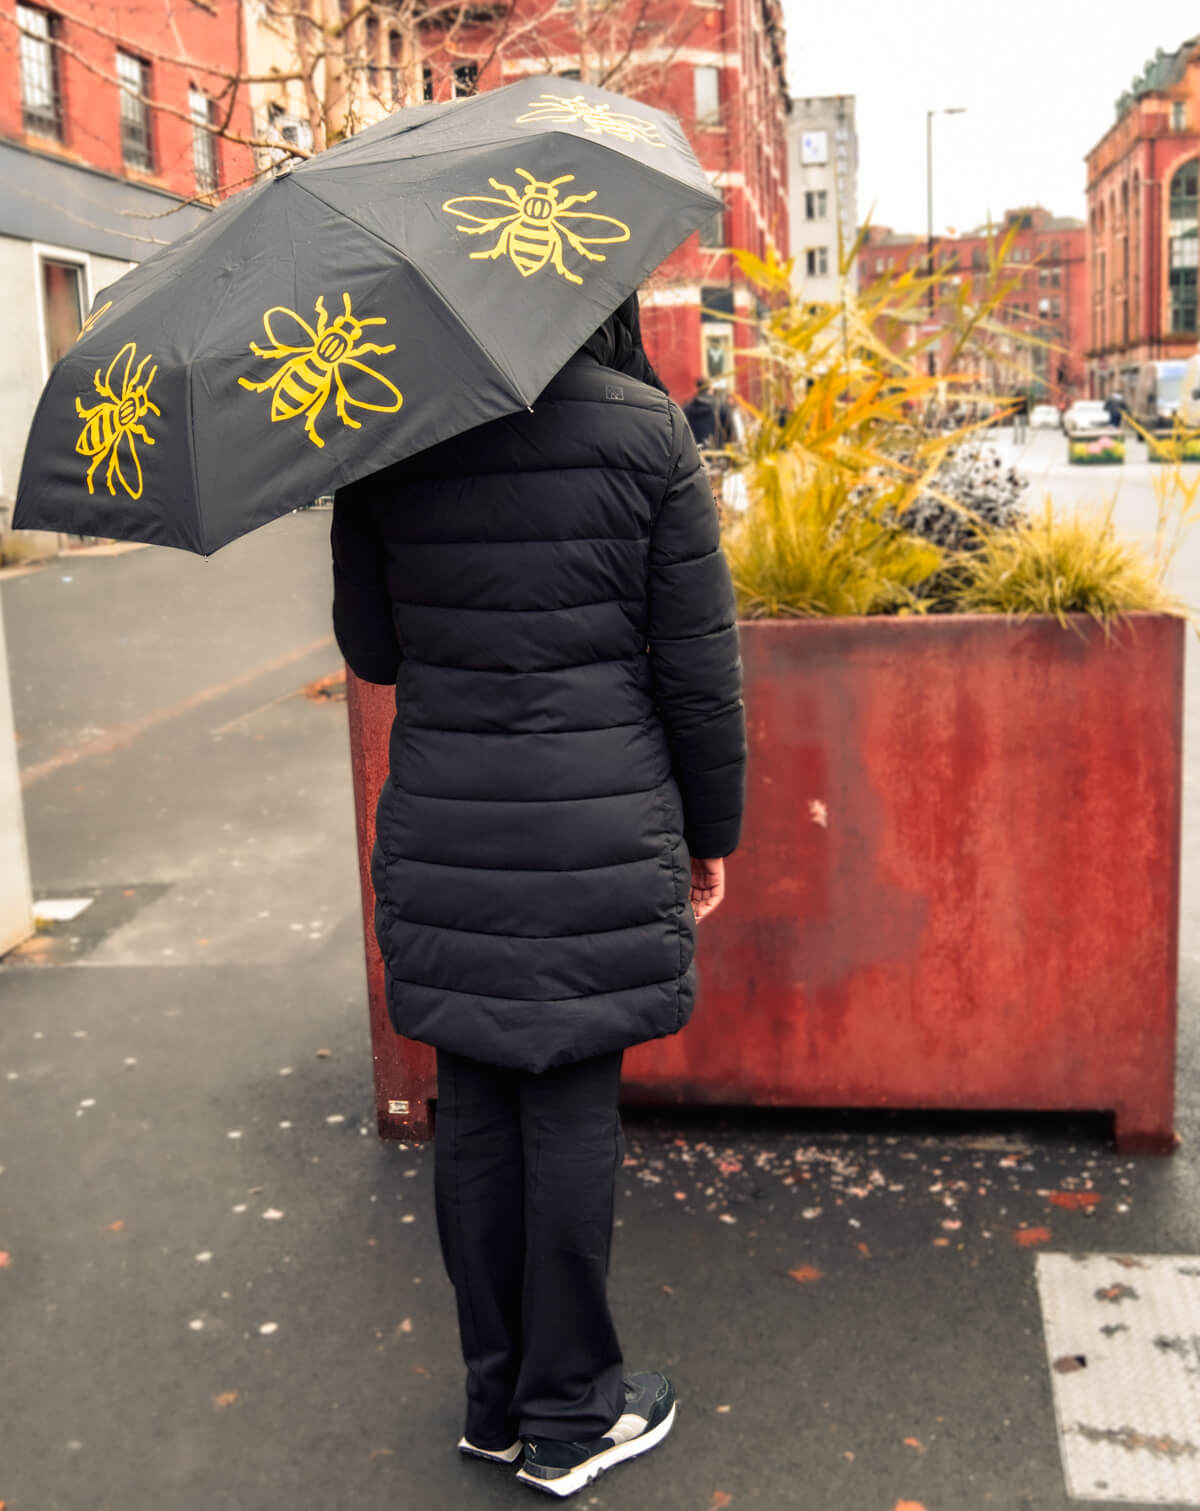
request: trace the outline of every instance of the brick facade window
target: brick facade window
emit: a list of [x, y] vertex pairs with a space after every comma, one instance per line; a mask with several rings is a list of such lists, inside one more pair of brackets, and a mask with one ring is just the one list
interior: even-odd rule
[[56, 52], [54, 45], [56, 19], [48, 12], [18, 3], [17, 10], [23, 126], [25, 130], [58, 140], [62, 139], [62, 114]]
[[478, 64], [472, 61], [456, 65], [453, 72], [454, 86], [454, 97], [464, 97], [474, 95], [477, 89], [478, 75]]
[[695, 65], [694, 70], [694, 97], [696, 124], [706, 126], [717, 126], [720, 122], [720, 70], [714, 65]]
[[399, 32], [392, 30], [388, 36], [388, 68], [391, 100], [394, 106], [403, 103], [402, 75], [403, 49], [403, 39]]
[[1200, 160], [1193, 160], [1182, 165], [1171, 178], [1169, 202], [1169, 256], [1170, 328], [1173, 333], [1187, 333], [1197, 331], [1197, 274], [1200, 246], [1197, 216], [1200, 209]]
[[188, 93], [189, 113], [193, 122], [193, 158], [197, 192], [201, 194], [215, 193], [219, 185], [219, 179], [216, 138], [208, 128], [212, 121], [212, 103], [203, 92], [193, 88]]
[[725, 212], [723, 208], [714, 213], [700, 228], [699, 237], [699, 246], [706, 248], [715, 248], [725, 245]]
[[154, 165], [148, 104], [150, 67], [143, 60], [122, 51], [117, 51], [117, 72], [120, 83], [120, 117], [122, 156], [126, 165], [148, 172], [153, 170]]

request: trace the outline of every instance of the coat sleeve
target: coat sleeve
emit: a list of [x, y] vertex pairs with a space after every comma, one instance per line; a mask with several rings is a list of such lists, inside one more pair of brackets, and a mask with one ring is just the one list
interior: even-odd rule
[[363, 680], [384, 685], [395, 682], [401, 655], [384, 570], [383, 547], [360, 500], [352, 490], [341, 490], [335, 496], [331, 534], [334, 588], [333, 609], [334, 632], [340, 649], [349, 667]]
[[711, 490], [694, 442], [680, 411], [672, 404], [673, 462], [668, 485], [650, 534], [649, 647], [657, 704], [667, 732], [674, 773], [683, 798], [686, 842], [693, 855], [702, 858], [724, 857], [737, 848], [744, 804], [746, 741], [735, 601], [728, 567], [720, 549], [719, 524]]

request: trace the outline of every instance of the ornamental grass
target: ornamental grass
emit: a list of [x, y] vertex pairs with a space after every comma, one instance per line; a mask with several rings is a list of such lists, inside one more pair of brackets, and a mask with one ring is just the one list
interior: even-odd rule
[[[801, 303], [790, 289], [790, 264], [734, 254], [768, 310], [746, 352], [760, 367], [762, 399], [745, 442], [724, 457], [742, 472], [748, 507], [724, 517], [724, 543], [742, 616], [749, 619], [962, 612], [1093, 617], [1105, 625], [1136, 611], [1187, 613], [1162, 583], [1181, 536], [1195, 519], [1200, 478], [1189, 481], [1177, 460], [1156, 479], [1160, 518], [1152, 550], [1117, 536], [1110, 506], [1099, 514], [1059, 517], [1050, 502], [1032, 519], [1020, 503], [1024, 482], [986, 445], [986, 426], [1009, 411], [1036, 349], [1051, 347], [1034, 329], [1017, 327], [1004, 315], [1005, 301], [1026, 271], [1009, 260], [1016, 228], [992, 245], [987, 266], [963, 277], [953, 265], [886, 273], [860, 291], [851, 287], [851, 270], [867, 233], [839, 258], [840, 297], [832, 304]], [[931, 287], [940, 313], [939, 333], [950, 332], [951, 359], [941, 377], [922, 371], [932, 341], [928, 312]]]

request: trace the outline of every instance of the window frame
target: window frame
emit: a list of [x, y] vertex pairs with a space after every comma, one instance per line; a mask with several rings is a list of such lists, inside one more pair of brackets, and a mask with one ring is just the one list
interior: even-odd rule
[[[120, 140], [123, 166], [151, 175], [157, 170], [151, 116], [150, 96], [151, 64], [136, 54], [119, 47], [116, 51]], [[133, 87], [133, 81], [121, 69], [126, 62], [137, 67], [137, 88]]]
[[805, 222], [820, 222], [828, 220], [828, 190], [824, 188], [817, 189], [805, 189]]
[[[1200, 280], [1200, 158], [1193, 157], [1179, 164], [1168, 185], [1167, 253], [1168, 299], [1171, 334], [1192, 334], [1200, 330], [1198, 287]], [[1185, 192], [1189, 180], [1192, 192]], [[1181, 183], [1181, 191], [1177, 193], [1176, 184]]]
[[720, 209], [716, 210], [699, 228], [699, 248], [706, 250], [716, 250], [726, 246], [726, 219], [728, 207], [724, 202]]
[[[221, 176], [217, 137], [208, 127], [213, 124], [214, 107], [213, 102], [204, 92], [193, 85], [189, 85], [188, 96], [188, 107], [193, 129], [193, 166], [197, 193], [203, 195], [215, 195], [220, 190]], [[203, 101], [203, 112], [198, 109], [199, 103]], [[202, 158], [204, 163], [207, 173], [202, 171]]]
[[[696, 126], [703, 129], [718, 129], [722, 123], [721, 68], [713, 64], [694, 64], [693, 69], [693, 110]], [[711, 101], [706, 101], [701, 97], [709, 92], [701, 88], [701, 80], [712, 83]]]
[[829, 266], [828, 247], [823, 245], [805, 247], [805, 261], [806, 277], [812, 278], [829, 277]]
[[48, 379], [51, 369], [49, 346], [49, 327], [45, 296], [44, 265], [48, 263], [71, 267], [79, 271], [80, 321], [82, 326], [93, 299], [91, 262], [89, 254], [74, 249], [35, 241], [31, 246], [36, 301], [38, 336], [38, 347], [43, 383]]
[[[463, 60], [454, 64], [451, 75], [452, 91], [452, 99], [469, 98], [478, 92], [479, 66], [477, 60]], [[469, 88], [461, 88], [460, 83], [469, 82]], [[463, 79], [461, 75], [469, 75], [469, 81]]]
[[[59, 19], [56, 14], [39, 6], [26, 4], [19, 0], [15, 12], [18, 35], [18, 65], [21, 105], [22, 130], [58, 142], [64, 142], [64, 115], [56, 33]], [[44, 63], [47, 76], [46, 86], [49, 97], [49, 108], [42, 112], [31, 106], [27, 99], [27, 61], [31, 61], [32, 49], [27, 43], [45, 51], [39, 61]], [[22, 15], [43, 19], [46, 29], [44, 35], [26, 29]]]

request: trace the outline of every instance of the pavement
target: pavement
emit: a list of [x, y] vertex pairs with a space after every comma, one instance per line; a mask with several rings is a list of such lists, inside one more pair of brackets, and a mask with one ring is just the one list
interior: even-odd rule
[[[346, 728], [328, 619], [327, 514], [293, 514], [205, 561], [162, 550], [60, 558], [40, 571], [0, 574], [36, 894], [92, 902], [0, 965], [0, 1502], [7, 1511], [348, 1511], [413, 1503], [437, 1511], [532, 1504], [508, 1470], [457, 1456], [463, 1387], [450, 1289], [441, 1272], [432, 1207], [432, 1151], [376, 1138]], [[1053, 1395], [1079, 1351], [1049, 1338], [1039, 1290], [1044, 1255], [1101, 1256], [1082, 1272], [1119, 1332], [1135, 1314], [1118, 1282], [1150, 1286], [1146, 1256], [1200, 1256], [1200, 891], [1190, 852], [1184, 876], [1178, 1150], [1172, 1158], [1118, 1158], [1100, 1118], [629, 1109], [612, 1278], [613, 1305], [632, 1368], [667, 1368], [680, 1391], [679, 1423], [661, 1448], [583, 1491], [576, 1506], [684, 1511], [1063, 1511], [1070, 1506]], [[1192, 1423], [1098, 1445], [1148, 1488], [1199, 1458], [1197, 1308], [1158, 1344]], [[1196, 829], [1198, 680], [1189, 678], [1186, 833]], [[1052, 451], [1058, 436], [1036, 436], [1025, 464], [1066, 491], [1076, 486]], [[1120, 507], [1135, 530], [1153, 506], [1130, 473]], [[1177, 584], [1197, 602], [1195, 543], [1177, 561]], [[1160, 1488], [1121, 1505], [1163, 1505]]]

